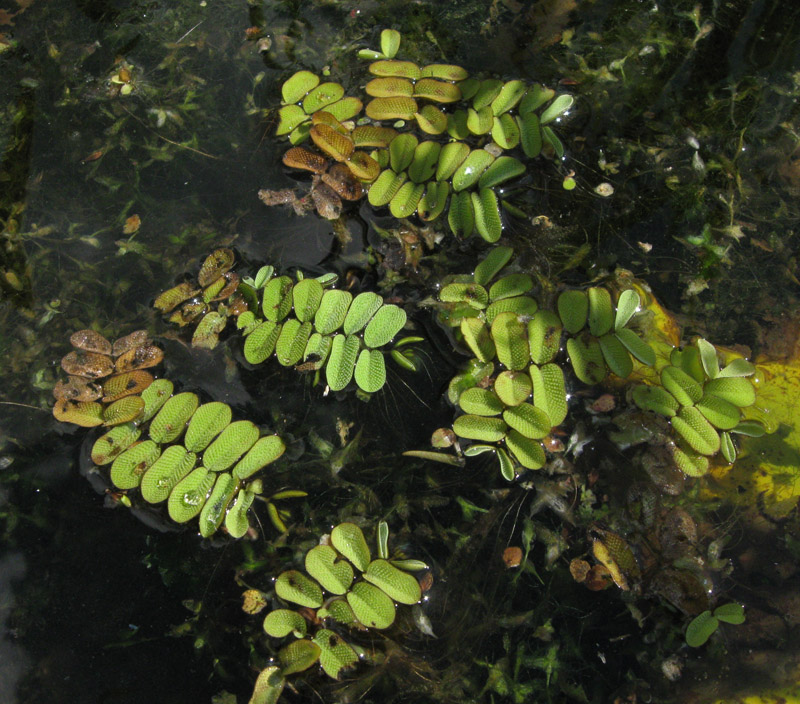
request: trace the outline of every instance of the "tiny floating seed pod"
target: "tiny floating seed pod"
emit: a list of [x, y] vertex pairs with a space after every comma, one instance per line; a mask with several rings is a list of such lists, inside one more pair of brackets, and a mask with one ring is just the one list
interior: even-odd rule
[[395, 605], [390, 597], [377, 587], [366, 582], [357, 582], [347, 594], [346, 598], [356, 617], [361, 624], [369, 628], [384, 629], [392, 625], [395, 618]]
[[178, 482], [186, 476], [194, 469], [197, 457], [195, 453], [189, 452], [183, 447], [179, 445], [173, 445], [166, 448], [159, 458], [147, 469], [142, 478], [140, 489], [142, 498], [149, 503], [153, 504], [165, 501]]
[[563, 292], [559, 295], [557, 303], [558, 313], [564, 328], [567, 332], [574, 335], [581, 331], [585, 325], [588, 317], [589, 307], [589, 301], [587, 296], [583, 291], [575, 290], [569, 290]]
[[286, 104], [298, 102], [310, 91], [319, 85], [320, 81], [319, 77], [309, 71], [302, 70], [297, 72], [284, 82], [281, 89], [283, 101]]

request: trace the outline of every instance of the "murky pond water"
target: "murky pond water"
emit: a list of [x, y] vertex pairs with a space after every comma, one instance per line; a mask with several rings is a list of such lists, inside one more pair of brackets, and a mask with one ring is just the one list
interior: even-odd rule
[[[795, 701], [800, 695], [800, 659], [792, 634], [799, 621], [800, 520], [799, 336], [797, 234], [800, 217], [800, 10], [787, 2], [500, 1], [133, 2], [13, 0], [0, 9], [0, 349], [2, 353], [0, 425], [0, 702], [247, 702], [259, 671], [280, 662], [287, 674], [281, 701], [599, 702]], [[734, 467], [714, 453], [710, 473], [687, 479], [662, 452], [674, 444], [664, 419], [637, 409], [630, 381], [588, 383], [565, 361], [570, 415], [546, 431], [547, 465], [529, 470], [496, 448], [464, 460], [450, 447], [446, 463], [400, 453], [431, 450], [431, 433], [453, 425], [456, 410], [447, 397], [448, 384], [471, 355], [453, 311], [436, 302], [446, 276], [471, 275], [490, 248], [478, 234], [456, 239], [443, 216], [430, 226], [414, 215], [403, 223], [365, 199], [344, 203], [341, 217], [325, 220], [320, 178], [282, 165], [288, 137], [278, 136], [282, 85], [298, 70], [309, 71], [365, 100], [369, 61], [358, 50], [380, 48], [383, 27], [403, 34], [398, 59], [463, 67], [488, 92], [516, 79], [574, 96], [539, 156], [508, 146], [525, 164], [524, 175], [468, 202], [502, 218], [502, 244], [515, 248], [512, 270], [530, 274], [539, 306], [553, 308], [560, 287], [637, 288], [662, 346], [710, 339], [728, 361], [739, 355], [758, 361], [756, 404], [770, 435], [736, 440]], [[220, 531], [207, 540], [135, 498], [93, 467], [90, 455], [99, 433], [53, 418], [53, 393], [72, 332], [91, 327], [111, 340], [143, 328], [166, 353], [159, 375], [284, 439], [286, 452], [265, 474], [246, 537], [235, 541]], [[409, 315], [403, 334], [422, 339], [386, 352], [386, 386], [370, 396], [354, 388], [325, 393], [325, 382], [272, 361], [255, 364], [232, 322], [212, 351], [191, 345], [191, 326], [179, 329], [152, 307], [158, 293], [193, 278], [215, 248], [231, 248], [243, 281], [268, 263], [282, 275], [337, 273], [339, 289], [376, 292]], [[397, 605], [397, 620], [388, 629], [331, 626], [363, 660], [333, 679], [315, 664], [291, 675], [283, 640], [264, 634], [263, 616], [242, 611], [242, 594], [258, 594], [276, 609], [275, 577], [303, 566], [305, 554], [337, 524], [360, 524], [371, 547], [380, 521], [391, 529], [387, 557], [422, 560], [422, 603]], [[258, 192], [285, 190], [304, 208], [262, 204]], [[695, 624], [697, 616], [735, 603], [744, 606], [744, 623], [722, 611]], [[318, 629], [317, 604], [302, 611], [301, 623]], [[514, 133], [525, 121], [502, 123], [500, 109], [486, 119]], [[475, 377], [484, 394], [498, 368]], [[709, 641], [693, 648], [692, 622]], [[482, 145], [491, 140], [475, 128], [464, 133]], [[416, 130], [412, 112], [400, 130]]]

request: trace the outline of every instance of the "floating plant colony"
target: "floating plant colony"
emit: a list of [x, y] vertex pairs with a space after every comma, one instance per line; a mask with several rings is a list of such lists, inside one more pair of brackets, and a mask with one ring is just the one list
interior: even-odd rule
[[[56, 386], [54, 414], [57, 419], [86, 427], [104, 426], [111, 428], [93, 443], [91, 461], [99, 467], [110, 465], [110, 482], [123, 493], [125, 504], [132, 505], [127, 491], [137, 490], [141, 498], [149, 504], [167, 503], [168, 516], [177, 523], [185, 523], [198, 516], [200, 534], [207, 538], [217, 531], [224, 521], [227, 532], [234, 537], [242, 537], [249, 528], [247, 513], [256, 495], [261, 492], [261, 480], [251, 480], [254, 474], [279, 458], [286, 448], [278, 435], [265, 435], [249, 420], [232, 421], [232, 410], [227, 404], [213, 401], [201, 405], [197, 394], [189, 392], [173, 394], [174, 384], [166, 378], [157, 379], [143, 368], [155, 366], [163, 359], [163, 351], [149, 343], [145, 331], [138, 331], [118, 340], [113, 344], [91, 329], [72, 334], [71, 341], [76, 349], [62, 359], [61, 366], [71, 376]], [[269, 501], [272, 522], [281, 525], [279, 513]], [[272, 500], [305, 494], [295, 491], [272, 496]]]
[[[560, 159], [565, 149], [550, 125], [572, 107], [573, 97], [536, 84], [529, 85], [520, 80], [472, 79], [464, 68], [443, 63], [423, 66], [395, 59], [401, 36], [394, 30], [384, 30], [381, 36], [382, 52], [366, 51], [359, 54], [362, 58], [379, 58], [368, 66], [373, 77], [364, 89], [370, 99], [365, 108], [366, 119], [351, 122], [363, 109], [360, 99], [344, 96], [344, 89], [303, 69], [284, 82], [277, 135], [287, 135], [293, 146], [283, 155], [285, 165], [315, 173], [311, 194], [321, 212], [321, 203], [339, 202], [330, 212], [337, 218], [342, 200], [358, 200], [365, 192], [372, 207], [388, 206], [394, 218], [417, 216], [429, 223], [444, 215], [453, 234], [466, 238], [476, 231], [488, 242], [495, 242], [501, 237], [502, 223], [496, 186], [526, 173], [526, 165], [518, 157], [504, 154], [512, 149], [529, 160], [540, 155], [545, 147]], [[266, 203], [278, 203], [270, 191], [259, 194]], [[310, 137], [316, 150], [300, 145]], [[419, 139], [414, 127], [430, 139]]]
[[306, 553], [304, 560], [305, 573], [298, 570], [285, 571], [276, 578], [274, 587], [277, 598], [298, 609], [278, 608], [270, 611], [264, 619], [263, 629], [271, 638], [294, 638], [277, 652], [279, 666], [267, 667], [260, 675], [255, 692], [271, 687], [276, 697], [281, 692], [284, 676], [306, 670], [318, 662], [327, 675], [337, 680], [342, 671], [358, 662], [360, 653], [337, 632], [325, 627], [325, 621], [335, 624], [338, 632], [346, 628], [356, 631], [388, 629], [395, 621], [397, 604], [414, 605], [421, 600], [421, 589], [418, 581], [410, 572], [426, 569], [427, 565], [416, 560], [390, 560], [388, 549], [388, 525], [382, 521], [378, 527], [378, 557], [373, 559], [362, 530], [356, 524], [345, 522], [334, 527], [329, 535]]
[[[235, 317], [237, 327], [245, 336], [243, 355], [250, 364], [259, 364], [274, 356], [282, 366], [293, 367], [302, 372], [325, 373], [326, 385], [333, 391], [343, 390], [353, 379], [362, 391], [370, 393], [380, 390], [387, 380], [383, 348], [390, 344], [406, 324], [408, 315], [398, 305], [385, 303], [381, 296], [372, 292], [363, 292], [354, 297], [350, 292], [332, 287], [338, 282], [335, 273], [309, 279], [298, 271], [295, 280], [285, 275], [277, 275], [273, 266], [265, 266], [260, 269], [255, 278], [244, 280], [238, 290], [229, 291], [232, 298], [221, 306], [222, 310], [206, 312], [205, 288], [201, 299], [184, 300], [202, 293], [191, 284], [183, 283], [159, 295], [154, 305], [167, 315], [181, 302], [184, 306], [169, 317], [182, 325], [189, 317], [188, 308], [194, 321], [204, 311], [193, 336], [194, 345], [203, 326], [207, 332], [200, 336], [202, 346], [207, 346], [209, 332], [217, 336], [225, 326], [228, 315]], [[230, 250], [216, 250], [201, 267], [200, 280], [208, 280], [201, 274], [207, 268], [218, 270], [215, 264], [224, 260], [228, 269], [217, 277], [230, 276], [229, 268], [233, 266], [234, 256]], [[390, 351], [393, 358], [404, 367], [414, 364], [403, 348], [421, 338], [407, 337], [398, 340]], [[213, 316], [211, 324], [204, 326], [209, 316]]]
[[[439, 291], [441, 321], [455, 329], [457, 336], [475, 357], [449, 384], [448, 397], [463, 413], [455, 419], [452, 429], [455, 435], [474, 442], [464, 452], [468, 457], [488, 452], [496, 454], [503, 477], [511, 482], [521, 469], [540, 469], [547, 461], [542, 441], [567, 418], [568, 402], [564, 372], [557, 359], [564, 345], [574, 377], [589, 386], [602, 383], [609, 372], [621, 379], [628, 378], [638, 365], [652, 367], [658, 363], [654, 349], [630, 328], [642, 301], [635, 289], [621, 290], [616, 297], [605, 287], [563, 291], [557, 298], [557, 312], [541, 308], [530, 294], [534, 280], [526, 273], [510, 273], [495, 280], [514, 255], [509, 247], [497, 247], [477, 266], [473, 276], [455, 277]], [[740, 409], [755, 402], [755, 389], [745, 377], [755, 372], [753, 365], [739, 358], [720, 371], [714, 346], [702, 339], [696, 345], [672, 352], [672, 364], [661, 369], [661, 386], [637, 385], [632, 396], [639, 407], [669, 416], [677, 439], [672, 450], [677, 465], [687, 474], [697, 477], [709, 471], [708, 457], [720, 452], [731, 463], [737, 453], [730, 433], [763, 434], [761, 423], [741, 420]], [[495, 363], [504, 368], [495, 375]]]
[[733, 463], [738, 455], [731, 433], [759, 437], [765, 433], [765, 428], [759, 421], [743, 419], [743, 409], [756, 403], [756, 390], [749, 378], [757, 371], [751, 363], [741, 358], [735, 358], [721, 369], [716, 348], [704, 338], [698, 338], [693, 345], [671, 351], [670, 364], [660, 370], [660, 386], [639, 384], [633, 389], [632, 398], [640, 408], [662, 414], [668, 418], [677, 435], [673, 456], [677, 464], [686, 475], [701, 476], [709, 470], [709, 457], [720, 452], [727, 462]]

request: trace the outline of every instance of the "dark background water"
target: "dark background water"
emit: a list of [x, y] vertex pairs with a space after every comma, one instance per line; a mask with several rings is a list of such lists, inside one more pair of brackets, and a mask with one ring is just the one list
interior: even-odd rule
[[[296, 69], [324, 70], [355, 91], [364, 72], [353, 58], [355, 47], [376, 44], [381, 26], [403, 30], [409, 52], [507, 78], [518, 77], [568, 89], [577, 97], [576, 108], [562, 131], [569, 158], [533, 174], [523, 198], [532, 213], [548, 216], [555, 230], [517, 223], [517, 236], [531, 237], [529, 259], [544, 272], [580, 282], [620, 265], [645, 279], [688, 327], [721, 343], [743, 343], [757, 351], [771, 325], [795, 305], [799, 173], [796, 170], [799, 10], [790, 2], [540, 2], [142, 2], [82, 2], [30, 0], [0, 7], [0, 212], [5, 280], [0, 311], [3, 402], [0, 408], [0, 617], [0, 702], [204, 702], [225, 688], [245, 700], [253, 676], [233, 574], [247, 556], [238, 545], [203, 546], [193, 533], [160, 533], [96, 495], [80, 472], [85, 432], [64, 430], [50, 415], [50, 391], [72, 330], [94, 326], [112, 336], [140, 327], [166, 333], [150, 305], [155, 294], [195, 267], [213, 246], [233, 245], [246, 265], [268, 262], [320, 271], [361, 265], [361, 231], [343, 250], [334, 246], [329, 223], [260, 205], [255, 192], [296, 183], [278, 164], [284, 145], [272, 137], [280, 84]], [[428, 378], [397, 373], [384, 397], [369, 405], [329, 398], [274, 369], [254, 374], [235, 368], [224, 353], [189, 352], [165, 335], [170, 374], [254, 419], [301, 437], [309, 427], [335, 443], [334, 420], [343, 416], [365, 430], [371, 464], [326, 489], [323, 474], [299, 478], [288, 465], [278, 482], [309, 485], [313, 497], [301, 520], [327, 526], [360, 504], [389, 507], [408, 487], [384, 472], [397, 450], [421, 446], [450, 413], [439, 393], [452, 372], [451, 357], [431, 347]], [[625, 683], [614, 670], [615, 647], [601, 622], [626, 610], [605, 596], [585, 618], [589, 633], [604, 633], [603, 655], [612, 663], [597, 677], [592, 701], [605, 701]], [[460, 668], [503, 653], [498, 636], [470, 643], [466, 630]], [[253, 24], [273, 42], [263, 53], [244, 33]], [[486, 525], [486, 546], [503, 541], [503, 519]], [[498, 586], [488, 575], [473, 588], [488, 603]], [[122, 96], [112, 78], [127, 66], [133, 91]], [[204, 602], [205, 619], [185, 627], [193, 613], [182, 601]], [[469, 262], [477, 246], [454, 247], [453, 262]], [[135, 213], [143, 225], [133, 237], [123, 233], [124, 221]], [[477, 472], [466, 474], [464, 495], [479, 496]], [[579, 189], [566, 193], [560, 184], [568, 171], [575, 170]], [[431, 504], [454, 480], [439, 476], [439, 486], [429, 486]], [[434, 513], [445, 527], [457, 510], [451, 505]], [[432, 282], [410, 277], [422, 297], [432, 292]], [[607, 180], [616, 191], [608, 200], [592, 189]], [[570, 264], [580, 245], [588, 245], [586, 257]], [[480, 548], [464, 558], [481, 567]], [[464, 671], [453, 665], [452, 692]], [[620, 646], [620, 663], [631, 656]]]

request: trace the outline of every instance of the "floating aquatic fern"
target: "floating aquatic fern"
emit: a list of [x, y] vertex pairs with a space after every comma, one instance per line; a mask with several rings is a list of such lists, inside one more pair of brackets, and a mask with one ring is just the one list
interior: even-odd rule
[[[564, 155], [564, 147], [549, 125], [569, 110], [573, 97], [521, 80], [471, 79], [466, 69], [445, 63], [422, 66], [394, 59], [401, 37], [395, 30], [384, 30], [382, 42], [392, 49], [388, 52], [361, 51], [360, 57], [381, 57], [368, 67], [373, 77], [366, 85], [366, 116], [371, 122], [347, 123], [360, 113], [362, 104], [358, 98], [342, 98], [343, 90], [339, 84], [324, 83], [308, 71], [298, 71], [282, 85], [284, 106], [279, 110], [278, 135], [286, 135], [294, 146], [283, 155], [286, 166], [315, 173], [311, 198], [322, 199], [322, 189], [332, 190], [335, 207], [328, 212], [338, 218], [342, 199], [357, 200], [365, 190], [370, 204], [375, 207], [388, 206], [393, 216], [403, 218], [417, 214], [423, 221], [432, 222], [445, 215], [450, 229], [456, 236], [467, 237], [477, 231], [486, 241], [495, 242], [501, 237], [502, 221], [496, 187], [525, 173], [527, 167], [519, 158], [502, 153], [512, 149], [527, 160], [539, 156], [546, 144], [559, 159]], [[397, 121], [415, 123], [425, 140], [410, 131], [397, 131]], [[260, 195], [268, 205], [286, 201], [265, 190]], [[299, 145], [310, 138], [317, 151]], [[383, 39], [392, 36], [391, 45]], [[380, 124], [389, 121], [393, 128]]]
[[756, 390], [750, 379], [756, 372], [754, 365], [736, 356], [725, 366], [720, 368], [718, 350], [704, 338], [699, 338], [691, 345], [671, 351], [670, 364], [661, 368], [659, 377], [660, 385], [636, 385], [632, 391], [632, 398], [640, 408], [667, 416], [676, 435], [676, 444], [671, 450], [676, 463], [689, 476], [700, 476], [709, 471], [709, 458], [720, 453], [729, 464], [735, 461], [737, 453], [733, 435], [740, 434], [757, 437], [764, 434], [765, 428], [760, 422], [744, 419], [743, 409], [756, 403]]
[[[217, 311], [206, 312], [193, 336], [194, 345], [200, 328], [210, 315], [222, 321], [215, 329], [215, 338], [224, 329], [228, 318], [235, 318], [237, 327], [244, 335], [244, 357], [251, 364], [260, 364], [273, 357], [284, 367], [293, 367], [302, 372], [324, 373], [327, 386], [334, 391], [343, 390], [353, 379], [362, 391], [370, 393], [380, 390], [387, 380], [383, 349], [391, 343], [407, 323], [407, 314], [400, 306], [385, 303], [382, 297], [372, 292], [363, 292], [355, 296], [348, 291], [334, 288], [338, 277], [326, 274], [312, 279], [297, 271], [296, 280], [286, 275], [277, 275], [273, 266], [261, 267], [254, 279], [246, 279], [235, 291], [227, 287], [228, 303], [223, 301]], [[186, 297], [197, 295], [197, 290], [186, 284], [181, 284], [158, 295], [155, 306], [167, 314], [182, 303], [194, 310], [195, 303]], [[413, 366], [412, 353], [401, 349], [420, 338], [399, 339], [390, 351], [393, 358], [404, 367]], [[211, 268], [208, 263], [223, 260], [233, 266], [233, 253], [228, 250], [217, 250], [206, 260], [201, 271]], [[169, 318], [187, 319], [181, 309]], [[204, 336], [199, 346], [210, 347], [208, 337]], [[230, 276], [232, 272], [227, 271], [220, 276]]]
[[[414, 605], [421, 600], [421, 589], [418, 581], [410, 572], [426, 569], [426, 564], [413, 560], [390, 560], [388, 552], [388, 528], [384, 522], [379, 527], [378, 556], [373, 558], [362, 530], [353, 523], [345, 522], [334, 527], [329, 535], [304, 555], [304, 572], [291, 569], [280, 574], [275, 581], [275, 596], [284, 603], [301, 611], [283, 607], [271, 610], [265, 617], [262, 628], [270, 638], [281, 639], [289, 637], [294, 639], [279, 650], [277, 656], [280, 666], [266, 668], [258, 680], [270, 679], [272, 688], [279, 694], [287, 676], [307, 669], [318, 663], [329, 677], [337, 680], [344, 671], [356, 665], [359, 659], [359, 649], [339, 633], [345, 628], [355, 634], [366, 629], [384, 630], [392, 626], [396, 619], [397, 605]], [[267, 685], [256, 683], [256, 692]]]
[[[110, 481], [122, 494], [126, 503], [131, 506], [131, 492], [138, 490], [140, 497], [148, 504], [166, 503], [169, 517], [177, 523], [185, 523], [198, 516], [200, 534], [209, 538], [224, 522], [228, 534], [238, 538], [248, 530], [247, 512], [256, 495], [261, 493], [261, 480], [253, 480], [253, 475], [280, 457], [286, 449], [283, 440], [276, 435], [262, 435], [258, 427], [248, 420], [232, 421], [232, 410], [227, 404], [216, 402], [201, 404], [197, 394], [189, 392], [174, 393], [174, 384], [166, 378], [156, 379], [141, 368], [155, 366], [163, 357], [162, 351], [150, 343], [142, 330], [111, 344], [92, 330], [83, 330], [70, 337], [75, 350], [62, 358], [62, 366], [71, 376], [56, 387], [55, 418], [87, 427], [101, 425], [113, 426], [93, 443], [91, 461], [99, 467], [108, 467]], [[285, 530], [278, 511], [268, 502], [273, 523]], [[284, 492], [270, 499], [304, 495], [303, 492]], [[89, 381], [104, 379], [101, 387]]]

